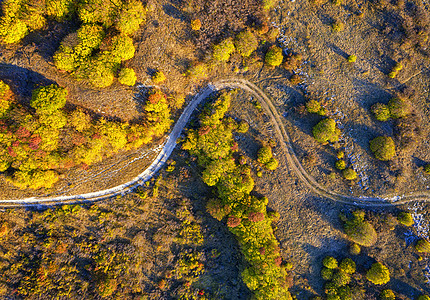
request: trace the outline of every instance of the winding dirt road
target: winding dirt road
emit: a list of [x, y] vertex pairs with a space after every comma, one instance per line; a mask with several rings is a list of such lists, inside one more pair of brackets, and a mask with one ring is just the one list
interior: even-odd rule
[[213, 92], [219, 90], [227, 88], [238, 88], [250, 93], [260, 102], [262, 107], [270, 118], [272, 124], [284, 150], [289, 165], [300, 179], [314, 192], [318, 195], [335, 201], [347, 204], [361, 206], [388, 206], [404, 204], [410, 201], [430, 201], [430, 193], [425, 191], [412, 193], [399, 196], [363, 197], [358, 197], [340, 194], [329, 190], [322, 186], [309, 174], [305, 171], [295, 155], [290, 139], [284, 127], [280, 116], [272, 101], [262, 90], [252, 83], [244, 79], [227, 79], [211, 83], [201, 90], [187, 106], [174, 126], [159, 154], [147, 169], [130, 181], [121, 185], [108, 189], [90, 193], [74, 195], [68, 195], [49, 197], [35, 197], [19, 199], [4, 200], [0, 200], [0, 207], [4, 207], [29, 206], [42, 208], [46, 206], [98, 201], [126, 194], [150, 179], [162, 168], [176, 146], [176, 142], [197, 106]]

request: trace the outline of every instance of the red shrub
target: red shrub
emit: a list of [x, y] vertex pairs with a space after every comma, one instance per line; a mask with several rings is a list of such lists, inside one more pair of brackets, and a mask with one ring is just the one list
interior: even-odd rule
[[264, 214], [260, 212], [250, 212], [248, 215], [248, 219], [253, 222], [258, 222], [264, 220]]
[[15, 134], [19, 140], [20, 139], [21, 139], [29, 137], [31, 134], [31, 132], [27, 129], [26, 128], [21, 126], [22, 127], [19, 127], [15, 133]]
[[241, 218], [234, 216], [229, 216], [227, 222], [227, 226], [231, 228], [237, 227], [241, 222]]

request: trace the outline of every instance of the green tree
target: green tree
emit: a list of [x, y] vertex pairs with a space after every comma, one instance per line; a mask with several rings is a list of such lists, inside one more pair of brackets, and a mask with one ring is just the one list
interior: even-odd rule
[[408, 227], [413, 225], [414, 223], [414, 221], [411, 214], [407, 212], [401, 211], [403, 212], [399, 212], [398, 216], [397, 214], [397, 219], [401, 225], [408, 226]]
[[283, 58], [282, 48], [278, 47], [274, 45], [268, 50], [265, 56], [265, 62], [270, 66], [276, 67], [282, 64]]
[[377, 234], [373, 226], [369, 223], [364, 220], [364, 216], [365, 216], [364, 212], [360, 211], [355, 211], [350, 218], [347, 218], [344, 224], [344, 228], [345, 232], [351, 241], [355, 243], [366, 247], [370, 247], [376, 242], [377, 238]]
[[386, 105], [382, 103], [377, 103], [371, 107], [371, 110], [375, 117], [378, 121], [386, 121], [391, 117], [390, 110], [387, 105]]
[[134, 86], [136, 82], [137, 78], [134, 70], [130, 68], [122, 68], [119, 73], [118, 77], [118, 81], [122, 84], [130, 86]]
[[390, 274], [389, 270], [386, 266], [381, 263], [378, 262], [373, 264], [366, 274], [366, 278], [371, 282], [376, 285], [381, 285], [386, 283], [390, 281]]
[[334, 142], [338, 141], [340, 135], [340, 131], [337, 127], [336, 129], [336, 124], [334, 120], [329, 118], [326, 118], [313, 127], [313, 135], [316, 140], [321, 143], [325, 143], [329, 141]]
[[408, 102], [406, 100], [399, 98], [393, 98], [389, 101], [388, 106], [391, 117], [395, 119], [400, 118], [407, 116], [410, 112], [411, 109]]
[[212, 56], [215, 60], [220, 61], [228, 61], [230, 57], [231, 54], [235, 51], [235, 47], [232, 39], [230, 38], [229, 38], [222, 41], [218, 44], [213, 47], [213, 52]]
[[420, 253], [430, 253], [430, 242], [426, 239], [422, 239], [418, 240], [415, 246], [416, 251]]
[[338, 267], [338, 263], [336, 259], [334, 257], [328, 256], [324, 258], [322, 262], [323, 266], [330, 269], [336, 269]]
[[381, 136], [370, 141], [370, 148], [373, 153], [378, 160], [385, 161], [391, 160], [395, 155], [396, 153], [395, 145], [393, 140], [391, 137]]
[[115, 27], [121, 32], [128, 35], [132, 34], [138, 30], [140, 26], [145, 20], [146, 16], [146, 12], [143, 5], [140, 1], [132, 0], [122, 2], [122, 7], [120, 12], [118, 16], [115, 21]]
[[258, 45], [258, 41], [257, 37], [253, 34], [251, 30], [247, 29], [247, 30], [240, 32], [236, 37], [234, 41], [234, 44], [239, 53], [244, 57], [248, 57], [257, 49]]
[[380, 299], [383, 300], [394, 300], [396, 299], [395, 295], [393, 291], [389, 289], [385, 289], [387, 290], [383, 290], [380, 295]]
[[67, 90], [54, 84], [47, 86], [41, 87], [33, 91], [32, 96], [30, 103], [31, 107], [35, 108], [39, 114], [47, 114], [52, 113], [57, 110], [63, 108], [66, 103], [66, 99], [68, 94]]

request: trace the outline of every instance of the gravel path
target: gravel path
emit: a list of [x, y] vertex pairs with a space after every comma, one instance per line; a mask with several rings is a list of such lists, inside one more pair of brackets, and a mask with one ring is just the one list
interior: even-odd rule
[[339, 194], [333, 191], [328, 190], [322, 186], [309, 174], [304, 169], [298, 160], [291, 145], [290, 139], [284, 127], [280, 116], [272, 101], [262, 90], [252, 83], [244, 79], [236, 79], [230, 79], [222, 80], [209, 84], [198, 93], [188, 105], [174, 126], [159, 154], [147, 169], [130, 181], [121, 185], [108, 189], [85, 194], [54, 196], [56, 197], [35, 197], [19, 199], [4, 200], [0, 200], [0, 206], [5, 207], [28, 206], [42, 207], [46, 205], [56, 205], [98, 201], [124, 194], [130, 192], [150, 179], [162, 168], [176, 146], [176, 142], [197, 106], [213, 92], [219, 90], [227, 88], [239, 88], [250, 93], [258, 100], [274, 126], [275, 132], [285, 151], [286, 158], [289, 165], [300, 179], [314, 192], [320, 196], [339, 202], [352, 205], [363, 206], [387, 206], [398, 205], [413, 201], [430, 201], [430, 193], [426, 191], [413, 193], [402, 195], [389, 195], [377, 197], [358, 197]]

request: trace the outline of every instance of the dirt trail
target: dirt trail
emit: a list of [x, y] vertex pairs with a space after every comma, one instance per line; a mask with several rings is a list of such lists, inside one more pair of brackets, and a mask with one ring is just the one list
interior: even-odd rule
[[254, 84], [244, 79], [234, 79], [221, 80], [209, 84], [199, 92], [187, 106], [174, 126], [159, 154], [147, 169], [130, 181], [121, 185], [108, 189], [85, 194], [69, 195], [50, 197], [35, 197], [19, 199], [4, 200], [0, 200], [0, 207], [31, 206], [58, 205], [97, 201], [125, 194], [134, 190], [134, 189], [150, 179], [162, 168], [176, 146], [176, 142], [197, 106], [213, 92], [219, 90], [227, 88], [239, 88], [252, 94], [258, 99], [266, 113], [270, 118], [280, 142], [285, 151], [286, 158], [290, 167], [294, 170], [299, 179], [303, 181], [311, 190], [320, 196], [339, 202], [352, 205], [363, 206], [385, 206], [400, 205], [412, 201], [430, 201], [430, 193], [426, 191], [413, 193], [402, 195], [386, 195], [378, 197], [358, 197], [340, 194], [329, 190], [322, 186], [309, 174], [305, 171], [294, 152], [288, 135], [284, 127], [280, 116], [271, 99], [259, 88]]

